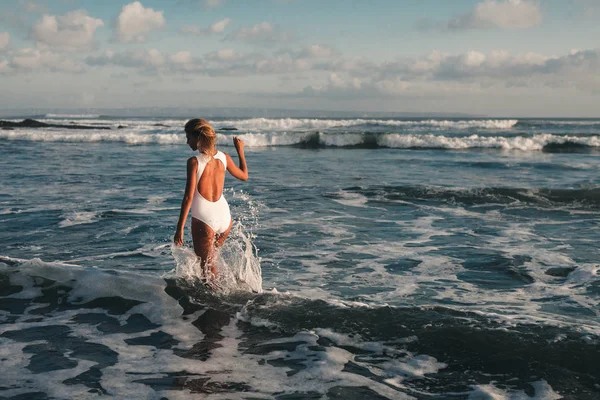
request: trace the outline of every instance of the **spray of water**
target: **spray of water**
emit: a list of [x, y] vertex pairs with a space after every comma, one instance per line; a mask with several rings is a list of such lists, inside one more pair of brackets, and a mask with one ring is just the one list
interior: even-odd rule
[[239, 291], [262, 293], [262, 273], [257, 249], [252, 240], [254, 236], [252, 229], [258, 223], [258, 205], [251, 199], [249, 195], [241, 191], [228, 190], [226, 194], [230, 199], [230, 203], [234, 222], [228, 238], [223, 246], [217, 250], [213, 261], [217, 271], [216, 276], [207, 276], [201, 265], [200, 261], [192, 249], [186, 246], [172, 246], [171, 251], [176, 263], [175, 276], [190, 283], [196, 283], [203, 280], [210, 289], [219, 294], [227, 294]]

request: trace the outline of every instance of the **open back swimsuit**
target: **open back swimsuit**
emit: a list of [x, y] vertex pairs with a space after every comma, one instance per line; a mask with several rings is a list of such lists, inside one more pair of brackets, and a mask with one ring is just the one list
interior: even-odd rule
[[223, 233], [230, 227], [231, 217], [229, 206], [222, 192], [220, 197], [217, 201], [213, 202], [206, 199], [199, 192], [198, 187], [202, 174], [208, 162], [214, 158], [222, 162], [226, 171], [227, 167], [227, 160], [225, 154], [218, 150], [217, 153], [212, 157], [202, 154], [196, 156], [198, 162], [196, 190], [191, 204], [192, 217], [197, 219], [206, 224], [213, 230], [215, 234], [219, 234]]

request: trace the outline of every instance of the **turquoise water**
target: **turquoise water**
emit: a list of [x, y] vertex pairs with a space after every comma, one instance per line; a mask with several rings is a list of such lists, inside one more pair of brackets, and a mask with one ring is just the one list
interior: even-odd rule
[[[213, 119], [219, 131], [219, 148], [235, 156], [230, 137], [237, 134], [245, 141], [250, 178], [246, 183], [227, 177], [225, 193], [237, 224], [221, 257], [238, 281], [238, 290], [212, 294], [182, 273], [170, 249], [185, 183], [185, 160], [193, 154], [185, 144], [182, 119], [52, 115], [40, 119], [54, 123], [103, 124], [114, 129], [85, 131], [60, 129], [0, 131], [2, 178], [0, 192], [0, 369], [0, 396], [36, 398], [108, 397], [135, 398], [187, 398], [194, 392], [217, 398], [492, 398], [596, 398], [600, 392], [597, 359], [600, 354], [599, 279], [600, 201], [600, 120], [518, 120]], [[263, 293], [250, 290], [240, 272], [247, 265], [260, 265]], [[185, 245], [192, 246], [188, 223]]]

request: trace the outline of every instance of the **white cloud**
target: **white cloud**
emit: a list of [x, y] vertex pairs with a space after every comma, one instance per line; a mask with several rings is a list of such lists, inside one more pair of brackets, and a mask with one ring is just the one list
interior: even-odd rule
[[336, 52], [313, 47], [297, 50], [279, 51], [272, 54], [250, 53], [239, 53], [232, 49], [223, 49], [195, 57], [189, 50], [172, 54], [162, 53], [157, 50], [141, 50], [115, 53], [110, 51], [98, 56], [91, 56], [86, 59], [87, 64], [100, 67], [108, 65], [137, 69], [141, 72], [169, 75], [192, 72], [197, 76], [223, 77], [228, 76], [272, 76], [289, 77], [312, 72], [312, 79], [323, 83], [308, 86], [313, 93], [360, 93], [371, 96], [392, 96], [409, 93], [418, 95], [420, 90], [432, 94], [437, 90], [440, 94], [447, 93], [485, 92], [489, 88], [500, 88], [510, 90], [568, 87], [581, 91], [589, 92], [600, 89], [600, 78], [597, 73], [600, 68], [600, 49], [577, 50], [559, 57], [534, 53], [514, 54], [501, 50], [486, 53], [474, 51], [456, 54], [433, 52], [424, 56], [377, 63], [364, 59], [345, 59], [338, 55], [326, 58], [320, 58]]
[[47, 7], [44, 5], [37, 3], [33, 1], [20, 0], [19, 3], [22, 6], [26, 12], [31, 13], [43, 13], [47, 11]]
[[103, 54], [99, 55], [90, 56], [86, 58], [86, 64], [93, 66], [99, 66], [114, 65], [124, 67], [154, 70], [158, 69], [166, 64], [169, 58], [156, 49], [150, 49], [148, 50], [138, 50], [116, 53], [111, 50], [106, 50]]
[[169, 56], [168, 57], [168, 63], [167, 68], [172, 72], [196, 72], [201, 70], [203, 65], [201, 61], [196, 59], [192, 55], [189, 51], [181, 51]]
[[440, 96], [466, 94], [509, 93], [521, 90], [529, 91], [567, 89], [585, 93], [598, 93], [600, 89], [600, 77], [597, 73], [600, 68], [600, 48], [591, 50], [575, 51], [559, 57], [550, 57], [535, 53], [529, 53], [522, 55], [513, 55], [505, 51], [493, 51], [487, 54], [474, 51], [458, 54], [443, 54], [435, 51], [427, 56], [377, 64], [366, 64], [359, 62], [341, 62], [328, 65], [333, 71], [322, 84], [312, 84], [296, 95], [300, 97], [322, 96], [341, 99], [355, 96], [376, 97], [421, 96], [425, 95]]
[[10, 36], [8, 32], [3, 32], [1, 33], [0, 34], [0, 50], [7, 48], [10, 41]]
[[243, 27], [232, 33], [227, 36], [226, 39], [261, 44], [273, 44], [277, 42], [286, 42], [292, 40], [293, 36], [290, 32], [283, 31], [278, 27], [266, 21], [260, 23], [250, 27]]
[[162, 11], [156, 11], [150, 8], [145, 8], [138, 0], [134, 2], [123, 6], [122, 10], [117, 20], [116, 29], [116, 34], [118, 39], [123, 42], [142, 42], [146, 40], [146, 35], [153, 30], [161, 28], [165, 26], [165, 20]]
[[212, 33], [222, 33], [225, 29], [231, 22], [231, 18], [226, 18], [213, 24], [209, 27], [209, 31]]
[[308, 47], [309, 48], [303, 49], [300, 53], [300, 57], [317, 58], [328, 58], [337, 55], [337, 52], [333, 49], [327, 46], [323, 45], [316, 44]]
[[160, 51], [155, 49], [151, 49], [146, 51], [136, 52], [136, 54], [140, 54], [141, 58], [145, 64], [155, 67], [159, 67], [165, 64], [165, 58]]
[[240, 58], [240, 55], [233, 50], [231, 49], [220, 49], [214, 53], [214, 57], [218, 60], [223, 61], [228, 61], [238, 59]]
[[224, 0], [204, 0], [204, 5], [208, 8], [216, 8], [221, 6], [224, 2]]
[[33, 37], [38, 43], [60, 49], [72, 51], [85, 50], [91, 50], [93, 43], [96, 29], [105, 25], [102, 20], [88, 16], [87, 12], [83, 10], [78, 10], [67, 13], [63, 16], [58, 16], [44, 15], [41, 20], [34, 25], [33, 30]]
[[190, 25], [185, 25], [180, 28], [180, 32], [185, 34], [189, 34], [199, 36], [207, 36], [212, 34], [216, 34], [223, 33], [226, 28], [231, 22], [231, 18], [226, 18], [216, 22], [211, 25], [207, 28], [203, 29], [196, 26]]
[[184, 65], [187, 64], [192, 64], [193, 62], [193, 58], [190, 52], [188, 51], [181, 51], [177, 53], [168, 57], [171, 63]]
[[426, 56], [413, 59], [405, 59], [399, 61], [367, 66], [361, 69], [346, 70], [357, 75], [361, 73], [377, 76], [381, 79], [386, 79], [399, 77], [410, 80], [460, 81], [479, 80], [483, 78], [504, 79], [527, 76], [544, 73], [544, 66], [553, 58], [534, 53], [528, 53], [524, 55], [513, 55], [503, 50], [493, 51], [488, 54], [472, 51], [460, 54], [445, 54], [438, 52], [433, 52]]
[[447, 23], [447, 28], [451, 30], [478, 29], [494, 28], [507, 29], [524, 29], [533, 27], [539, 25], [543, 19], [541, 10], [539, 4], [531, 0], [486, 0], [476, 5], [475, 9], [471, 12], [454, 19]]
[[361, 80], [355, 77], [349, 78], [345, 78], [334, 72], [335, 73], [331, 73], [328, 79], [328, 87], [339, 89], [360, 89], [362, 84]]
[[38, 70], [48, 70], [58, 72], [83, 72], [83, 66], [77, 62], [47, 50], [34, 49], [30, 48], [23, 48], [25, 49], [20, 49], [13, 53], [9, 59], [8, 66], [11, 72], [18, 72]]

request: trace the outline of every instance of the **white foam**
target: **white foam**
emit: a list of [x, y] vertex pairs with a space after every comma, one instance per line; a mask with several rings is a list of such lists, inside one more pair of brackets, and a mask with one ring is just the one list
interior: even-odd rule
[[72, 212], [61, 217], [66, 218], [59, 223], [59, 227], [63, 228], [78, 225], [85, 224], [89, 224], [93, 223], [97, 221], [97, 212]]
[[313, 119], [281, 118], [277, 119], [271, 118], [250, 118], [250, 119], [216, 121], [212, 124], [217, 127], [221, 126], [226, 127], [235, 127], [241, 130], [258, 131], [265, 130], [274, 131], [299, 130], [341, 128], [366, 125], [377, 126], [402, 127], [427, 127], [453, 129], [470, 129], [474, 128], [491, 129], [509, 129], [515, 126], [519, 120], [411, 120], [355, 119]]
[[371, 208], [365, 204], [368, 202], [368, 198], [362, 194], [345, 191], [340, 191], [335, 194], [336, 197], [333, 197], [332, 200], [338, 203], [346, 206], [364, 208]]
[[469, 394], [469, 400], [557, 400], [562, 398], [562, 396], [555, 392], [547, 382], [543, 380], [531, 383], [535, 391], [533, 397], [528, 396], [524, 391], [513, 391], [500, 389], [492, 384], [474, 386], [474, 390]]
[[96, 114], [53, 114], [52, 113], [44, 115], [47, 118], [57, 119], [60, 118], [81, 119], [95, 119], [100, 117], [100, 115]]
[[406, 134], [386, 134], [377, 136], [377, 141], [379, 145], [392, 148], [429, 148], [452, 149], [487, 148], [494, 148], [506, 150], [512, 150], [531, 151], [542, 150], [546, 145], [553, 144], [563, 144], [569, 142], [592, 147], [600, 147], [600, 136], [595, 136], [579, 137], [566, 135], [562, 136], [549, 134], [540, 134], [529, 137], [519, 137], [485, 136], [473, 135], [466, 137], [451, 137], [429, 134], [422, 135]]
[[[238, 135], [244, 142], [246, 146], [251, 147], [283, 146], [288, 146], [301, 143], [308, 139], [311, 134], [301, 133], [290, 133], [284, 132], [282, 133], [247, 133]], [[231, 141], [230, 137], [221, 135], [218, 135], [218, 145], [230, 145]]]
[[556, 125], [561, 126], [559, 125], [578, 126], [589, 126], [600, 125], [600, 120], [594, 120], [543, 120], [529, 121], [529, 122], [537, 124], [552, 125]]
[[[527, 137], [481, 136], [477, 134], [465, 137], [461, 137], [427, 134], [394, 134], [376, 134], [374, 137], [378, 145], [383, 147], [408, 149], [413, 148], [462, 149], [480, 148], [527, 151], [538, 151], [551, 144], [573, 143], [593, 147], [600, 147], [600, 136], [578, 136], [542, 134]], [[117, 142], [132, 145], [150, 144], [173, 145], [183, 145], [186, 137], [179, 133], [147, 133], [148, 127], [139, 127], [135, 129], [72, 131], [67, 132], [56, 128], [46, 129], [43, 134], [35, 130], [20, 129], [0, 131], [0, 139], [42, 142], [69, 142], [76, 143]], [[252, 133], [238, 134], [248, 147], [292, 146], [306, 142], [314, 132], [271, 132], [269, 133]], [[324, 146], [341, 147], [361, 145], [367, 137], [365, 133], [319, 133], [319, 144]], [[231, 135], [217, 134], [218, 145], [225, 146], [232, 146]]]
[[100, 130], [72, 131], [68, 132], [55, 128], [45, 129], [43, 133], [37, 130], [18, 129], [6, 131], [4, 130], [0, 131], [0, 139], [15, 140], [21, 140], [37, 142], [62, 142], [83, 143], [106, 142], [118, 142], [132, 145], [145, 144], [185, 144], [185, 136], [181, 134], [158, 134], [127, 132], [121, 129], [117, 132], [109, 130]]
[[[230, 235], [221, 249], [217, 253], [216, 262], [217, 276], [211, 280], [210, 286], [220, 294], [225, 294], [236, 291], [262, 292], [262, 276], [259, 258], [255, 254], [256, 250], [251, 240], [244, 231], [240, 222], [236, 222], [232, 228]], [[190, 247], [172, 245], [171, 251], [176, 263], [175, 276], [191, 281], [207, 278], [199, 259]]]
[[[273, 394], [314, 391], [325, 393], [334, 386], [365, 386], [388, 398], [406, 399], [410, 397], [370, 378], [343, 370], [350, 360], [370, 369], [369, 362], [355, 359], [355, 354], [336, 346], [314, 349], [320, 336], [328, 337], [337, 344], [345, 343], [376, 353], [377, 357], [387, 357], [391, 354], [398, 356], [397, 360], [418, 371], [411, 376], [418, 377], [433, 371], [434, 360], [422, 355], [414, 357], [410, 354], [376, 342], [364, 342], [358, 337], [352, 337], [326, 329], [309, 332], [301, 332], [291, 337], [264, 342], [264, 344], [274, 343], [301, 342], [292, 350], [276, 350], [263, 354], [241, 352], [243, 335], [238, 326], [238, 319], [234, 318], [220, 330], [219, 347], [210, 349], [210, 359], [203, 361], [176, 356], [172, 349], [160, 349], [150, 345], [129, 346], [125, 340], [146, 336], [159, 330], [171, 335], [180, 343], [176, 346], [182, 350], [190, 349], [205, 337], [191, 322], [200, 316], [204, 309], [182, 319], [182, 309], [176, 300], [165, 293], [163, 280], [156, 277], [118, 272], [107, 273], [98, 269], [63, 265], [56, 263], [45, 263], [38, 260], [22, 261], [18, 268], [7, 267], [7, 273], [46, 277], [72, 287], [69, 297], [71, 302], [82, 303], [101, 297], [117, 296], [144, 302], [116, 317], [122, 325], [134, 314], [141, 313], [160, 326], [141, 333], [104, 332], [89, 324], [71, 322], [79, 314], [106, 312], [103, 308], [78, 310], [57, 310], [44, 316], [42, 321], [18, 321], [0, 327], [0, 332], [52, 325], [69, 325], [69, 336], [83, 338], [89, 342], [104, 345], [118, 354], [117, 364], [102, 369], [101, 385], [111, 397], [128, 398], [159, 398], [165, 396], [172, 398], [188, 398], [191, 390], [155, 390], [150, 386], [135, 381], [150, 378], [163, 378], [167, 373], [182, 372], [191, 379], [198, 375], [207, 376], [215, 383], [244, 383], [259, 391], [258, 395], [268, 397]], [[6, 372], [3, 377], [16, 387], [10, 394], [15, 395], [41, 390], [53, 397], [65, 398], [72, 394], [83, 399], [98, 396], [82, 385], [71, 386], [60, 383], [89, 369], [96, 363], [76, 358], [77, 368], [32, 374], [27, 368], [30, 356], [22, 350], [31, 343], [21, 343], [16, 340], [0, 338], [0, 367]], [[383, 377], [398, 378], [399, 364], [392, 366], [374, 366], [374, 373]], [[269, 364], [283, 359], [296, 362], [303, 367], [295, 374], [289, 375], [290, 368]], [[216, 394], [215, 398], [244, 398], [248, 392]], [[194, 293], [195, 299], [202, 294]], [[24, 314], [24, 320], [31, 316]]]
[[147, 202], [148, 204], [153, 205], [157, 205], [165, 202], [168, 198], [167, 196], [157, 195], [152, 195], [148, 197]]

